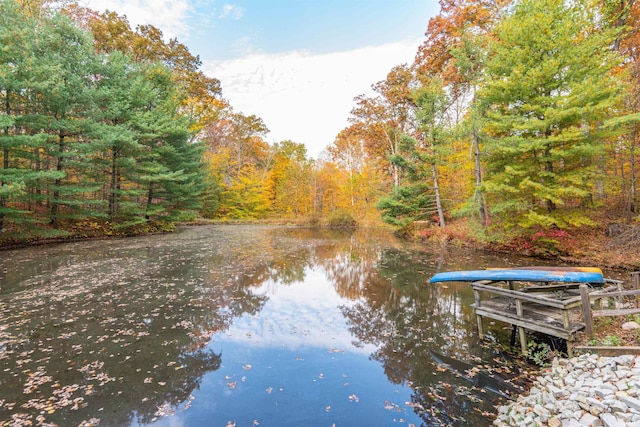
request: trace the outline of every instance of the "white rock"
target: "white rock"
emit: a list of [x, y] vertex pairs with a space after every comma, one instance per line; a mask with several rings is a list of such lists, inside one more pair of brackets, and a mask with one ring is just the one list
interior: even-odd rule
[[592, 426], [595, 421], [598, 420], [598, 417], [593, 415], [589, 413], [585, 413], [581, 419], [578, 421], [580, 421], [580, 425], [585, 426]]
[[640, 411], [640, 400], [637, 399], [633, 397], [627, 396], [623, 396], [620, 400], [626, 404], [628, 406], [633, 409], [637, 411]]
[[632, 321], [628, 321], [630, 322], [626, 322], [621, 325], [622, 330], [628, 331], [629, 330], [640, 329], [640, 324], [637, 324], [639, 323]]
[[603, 423], [605, 427], [626, 427], [626, 423], [620, 420], [613, 415], [611, 414], [605, 413], [600, 415], [600, 419]]

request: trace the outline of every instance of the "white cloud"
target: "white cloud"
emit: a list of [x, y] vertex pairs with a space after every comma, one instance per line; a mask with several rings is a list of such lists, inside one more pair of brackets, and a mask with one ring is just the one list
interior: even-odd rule
[[338, 307], [352, 303], [337, 294], [333, 284], [319, 268], [305, 271], [304, 281], [285, 286], [268, 282], [253, 291], [257, 294], [268, 295], [268, 300], [257, 316], [246, 315], [235, 319], [230, 329], [212, 341], [212, 347], [216, 348], [220, 341], [228, 341], [261, 348], [286, 348], [292, 351], [299, 351], [306, 348], [347, 351], [360, 354], [368, 355], [375, 351], [375, 346], [367, 344], [357, 347], [352, 343], [356, 340], [349, 330], [347, 321]]
[[87, 7], [102, 12], [106, 10], [114, 11], [120, 15], [126, 15], [129, 22], [132, 28], [144, 24], [150, 24], [160, 29], [166, 38], [171, 38], [176, 37], [182, 40], [188, 39], [189, 33], [189, 28], [187, 21], [194, 10], [189, 0], [84, 0], [83, 4]]
[[222, 9], [223, 9], [222, 14], [221, 12], [220, 18], [223, 19], [228, 17], [232, 17], [232, 18], [237, 20], [242, 18], [244, 11], [242, 8], [235, 5], [229, 4], [225, 4]]
[[421, 41], [417, 39], [348, 51], [317, 55], [299, 51], [272, 55], [254, 53], [239, 59], [227, 61], [205, 62], [203, 68], [208, 74], [221, 80], [224, 97], [229, 100], [234, 109], [245, 114], [254, 114], [262, 118], [271, 131], [268, 139], [273, 142], [289, 139], [306, 145], [310, 156], [315, 157], [334, 140], [338, 132], [348, 125], [347, 120], [350, 111], [354, 106], [353, 97], [363, 93], [371, 94], [371, 85], [384, 79], [393, 66], [412, 62]]

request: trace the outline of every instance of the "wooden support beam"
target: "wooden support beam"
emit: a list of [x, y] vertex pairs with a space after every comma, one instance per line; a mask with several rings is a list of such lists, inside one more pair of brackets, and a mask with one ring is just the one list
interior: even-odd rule
[[[525, 329], [521, 326], [519, 326], [518, 329], [520, 340], [521, 350], [523, 355], [526, 355], [527, 347], [527, 341]], [[516, 313], [518, 317], [522, 319], [523, 317], [522, 302], [518, 299], [516, 299]]]
[[582, 310], [583, 318], [585, 325], [585, 332], [589, 338], [593, 336], [593, 321], [592, 317], [591, 306], [588, 289], [588, 285], [582, 284], [584, 285], [580, 285], [580, 292], [582, 303]]
[[[478, 314], [476, 309], [476, 319], [478, 331], [478, 335], [481, 340], [484, 339], [483, 327], [482, 320], [482, 316]], [[478, 308], [481, 306], [480, 292], [479, 291], [474, 289], [475, 307]]]

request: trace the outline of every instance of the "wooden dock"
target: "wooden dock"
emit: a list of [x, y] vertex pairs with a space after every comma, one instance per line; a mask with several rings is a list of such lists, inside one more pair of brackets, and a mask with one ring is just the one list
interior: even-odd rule
[[[483, 317], [507, 323], [518, 329], [521, 348], [524, 355], [527, 350], [526, 330], [534, 331], [567, 340], [568, 355], [572, 357], [572, 344], [576, 339], [579, 332], [585, 329], [586, 323], [583, 312], [583, 298], [580, 293], [579, 284], [562, 284], [531, 286], [516, 289], [513, 281], [506, 282], [508, 288], [501, 287], [492, 282], [486, 281], [471, 282], [476, 302], [472, 306], [475, 310], [479, 336], [484, 339]], [[600, 295], [619, 290], [622, 282], [609, 280], [604, 286], [589, 289], [585, 284], [582, 289], [588, 288], [587, 292], [593, 292]], [[586, 304], [590, 305], [588, 298]]]

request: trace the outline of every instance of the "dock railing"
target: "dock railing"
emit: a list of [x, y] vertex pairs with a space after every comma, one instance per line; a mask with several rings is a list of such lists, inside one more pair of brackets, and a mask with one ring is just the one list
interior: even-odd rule
[[[487, 281], [471, 282], [475, 300], [474, 306], [479, 336], [482, 340], [484, 335], [483, 322], [484, 317], [511, 324], [519, 334], [521, 349], [524, 354], [527, 350], [527, 339], [525, 330], [534, 331], [566, 340], [568, 355], [572, 355], [572, 344], [576, 339], [578, 333], [584, 329], [590, 334], [593, 328], [592, 320], [594, 315], [599, 316], [602, 312], [591, 310], [591, 302], [598, 299], [615, 297], [619, 295], [627, 295], [621, 289], [622, 282], [607, 279], [604, 286], [597, 288], [575, 283], [551, 284], [531, 286], [514, 289], [514, 282], [507, 282], [508, 288], [496, 286], [495, 282]], [[512, 335], [512, 345], [515, 344], [515, 335]], [[635, 295], [640, 296], [639, 289]], [[640, 308], [635, 309], [640, 313]]]
[[[640, 271], [631, 273], [633, 290], [621, 290], [610, 292], [590, 292], [587, 285], [580, 285], [580, 293], [582, 304], [583, 319], [585, 324], [585, 332], [588, 337], [593, 337], [593, 319], [597, 317], [609, 317], [640, 314]], [[602, 308], [602, 299], [609, 300], [608, 307], [612, 301], [615, 308]], [[625, 307], [621, 301], [625, 297], [634, 297], [633, 302], [627, 303]], [[593, 304], [596, 309], [592, 309], [592, 302]]]
[[[567, 286], [550, 286], [545, 290], [543, 286], [529, 290], [525, 289], [517, 290], [513, 289], [513, 285], [509, 282], [509, 289], [498, 287], [485, 282], [472, 282], [475, 300], [474, 308], [476, 316], [479, 338], [484, 338], [483, 319], [485, 317], [511, 324], [518, 329], [522, 352], [526, 354], [527, 346], [527, 339], [525, 329], [542, 333], [564, 339], [568, 342], [572, 341], [579, 330], [583, 328], [582, 323], [574, 322], [569, 311], [581, 309], [581, 300], [579, 295], [571, 296], [566, 291]], [[565, 294], [562, 299], [556, 296], [561, 293]]]

